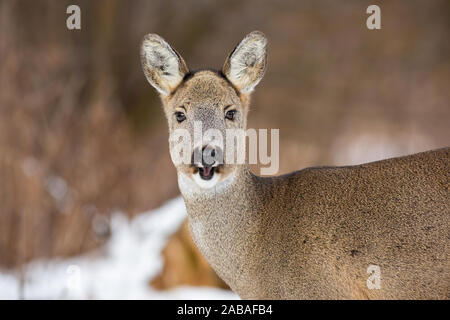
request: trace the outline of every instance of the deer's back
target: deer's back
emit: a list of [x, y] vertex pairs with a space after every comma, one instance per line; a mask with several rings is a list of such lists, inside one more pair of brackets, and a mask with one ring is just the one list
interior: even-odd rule
[[[266, 249], [260, 265], [261, 296], [268, 298], [288, 297], [295, 298], [450, 298], [450, 207], [448, 190], [449, 184], [449, 148], [403, 157], [390, 159], [357, 166], [326, 168], [310, 168], [276, 178], [263, 178], [260, 183], [264, 185], [261, 193], [266, 213], [261, 224], [261, 243]], [[381, 273], [381, 289], [368, 289], [366, 282], [369, 275], [366, 269], [371, 265], [379, 266]]]

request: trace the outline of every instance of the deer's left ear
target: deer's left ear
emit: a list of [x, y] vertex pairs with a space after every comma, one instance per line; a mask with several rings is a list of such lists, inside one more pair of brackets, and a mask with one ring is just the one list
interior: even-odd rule
[[230, 54], [226, 60], [222, 70], [223, 73], [241, 93], [250, 93], [260, 81], [262, 79], [266, 69], [267, 55], [267, 40], [264, 34], [258, 31], [253, 31], [244, 38]]
[[149, 34], [144, 37], [141, 47], [141, 57], [142, 67], [145, 75], [150, 84], [158, 90], [163, 95], [169, 95], [182, 81], [184, 77], [188, 72], [188, 69], [182, 57], [161, 37], [155, 34]]

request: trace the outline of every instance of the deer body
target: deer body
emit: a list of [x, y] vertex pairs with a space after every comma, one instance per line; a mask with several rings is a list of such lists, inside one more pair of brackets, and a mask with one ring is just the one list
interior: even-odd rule
[[[450, 148], [355, 166], [309, 168], [279, 177], [260, 177], [252, 174], [246, 164], [195, 162], [177, 165], [179, 187], [187, 206], [189, 227], [196, 245], [221, 278], [240, 296], [247, 299], [450, 299], [450, 230], [449, 171]], [[230, 128], [245, 128], [250, 93], [262, 77], [266, 63], [266, 39], [260, 32], [252, 32], [229, 55], [221, 72], [204, 71], [191, 74], [179, 54], [157, 35], [148, 35], [144, 40], [141, 53], [144, 71], [149, 82], [160, 91], [171, 133], [179, 127], [192, 132], [194, 120], [200, 120], [208, 127], [224, 131]], [[369, 289], [367, 285], [367, 268], [371, 265], [379, 266], [381, 273], [381, 285], [379, 289]], [[221, 147], [213, 144], [217, 154]]]
[[[450, 258], [449, 254], [450, 216], [448, 195], [449, 149], [444, 149], [350, 167], [308, 168], [285, 176], [269, 178], [255, 176], [245, 168], [226, 191], [215, 195], [194, 194], [181, 188], [187, 207], [191, 232], [198, 247], [216, 271], [242, 298], [339, 299], [399, 299], [450, 298]], [[369, 265], [380, 265], [382, 279], [380, 290], [368, 289], [366, 281], [369, 276], [366, 271]]]

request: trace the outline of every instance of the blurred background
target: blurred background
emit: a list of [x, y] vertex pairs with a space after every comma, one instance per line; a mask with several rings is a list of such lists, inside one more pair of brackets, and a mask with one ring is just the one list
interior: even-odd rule
[[[450, 4], [449, 0], [411, 1], [363, 1], [359, 0], [271, 1], [143, 0], [51, 1], [0, 0], [0, 298], [193, 298], [235, 297], [198, 253], [186, 228], [184, 207], [179, 195], [175, 171], [169, 157], [167, 126], [156, 91], [147, 83], [140, 66], [139, 49], [141, 38], [148, 33], [158, 33], [182, 54], [190, 69], [210, 67], [220, 69], [227, 55], [248, 32], [261, 29], [269, 39], [269, 60], [267, 73], [253, 95], [249, 124], [251, 128], [280, 128], [280, 174], [309, 166], [355, 164], [447, 146], [450, 141]], [[81, 7], [81, 30], [68, 30], [66, 9], [72, 3]], [[372, 3], [381, 7], [381, 30], [368, 30], [366, 9]]]

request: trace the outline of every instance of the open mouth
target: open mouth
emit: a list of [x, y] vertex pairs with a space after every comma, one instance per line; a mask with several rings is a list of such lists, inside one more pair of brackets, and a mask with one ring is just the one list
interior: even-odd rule
[[202, 168], [197, 168], [199, 169], [199, 173], [200, 177], [204, 180], [210, 180], [213, 176], [216, 168], [214, 167], [206, 166]]
[[220, 166], [209, 166], [197, 167], [196, 165], [194, 173], [197, 173], [198, 171], [200, 178], [206, 181], [213, 179], [214, 174], [219, 173], [220, 169]]
[[201, 149], [197, 147], [192, 154], [191, 165], [194, 169], [194, 173], [196, 176], [197, 172], [201, 180], [206, 181], [213, 179], [214, 175], [220, 173], [220, 170], [223, 165], [222, 160], [223, 160], [221, 148], [215, 148], [211, 146], [206, 146]]

